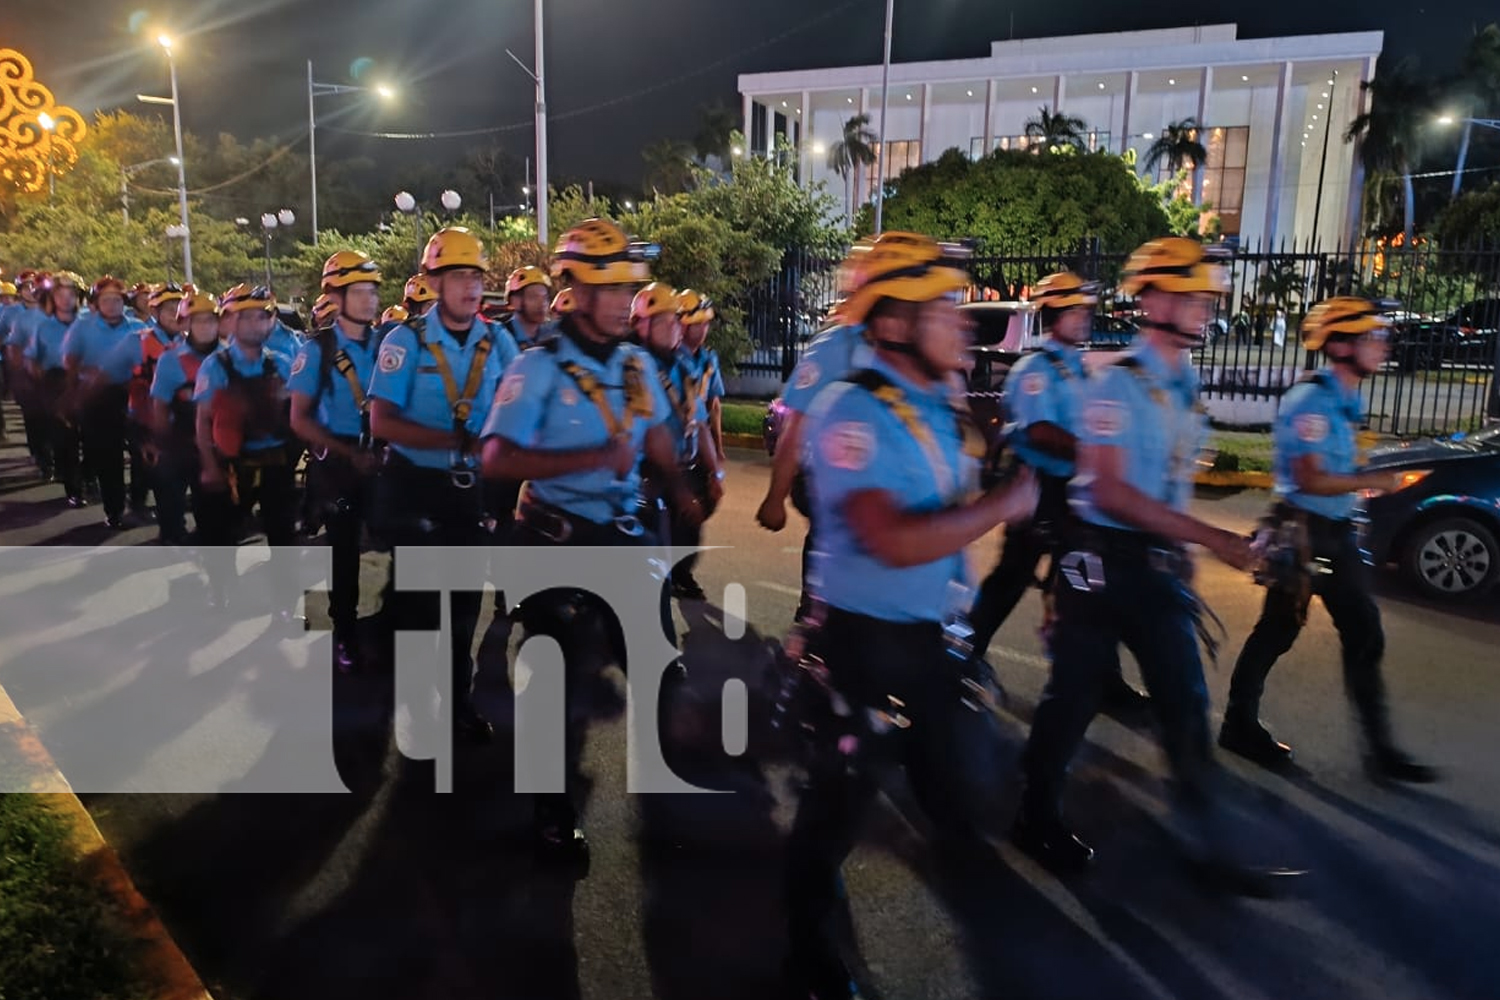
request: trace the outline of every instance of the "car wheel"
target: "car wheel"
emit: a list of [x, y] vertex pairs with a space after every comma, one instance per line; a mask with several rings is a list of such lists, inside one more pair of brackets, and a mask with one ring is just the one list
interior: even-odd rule
[[1452, 517], [1434, 520], [1417, 528], [1408, 540], [1403, 566], [1415, 586], [1428, 597], [1461, 598], [1475, 595], [1487, 589], [1500, 571], [1500, 544], [1485, 526], [1468, 518]]

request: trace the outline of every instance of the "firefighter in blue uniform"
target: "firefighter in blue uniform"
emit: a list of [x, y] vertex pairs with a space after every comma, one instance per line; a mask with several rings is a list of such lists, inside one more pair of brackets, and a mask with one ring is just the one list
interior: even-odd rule
[[198, 543], [203, 546], [212, 604], [223, 608], [228, 598], [227, 585], [235, 573], [233, 548], [240, 537], [245, 496], [253, 489], [259, 501], [261, 523], [272, 554], [270, 569], [272, 599], [282, 620], [291, 624], [299, 596], [289, 589], [295, 539], [294, 442], [290, 429], [288, 384], [292, 359], [265, 346], [273, 328], [276, 304], [268, 288], [235, 289], [223, 310], [237, 316], [235, 339], [202, 360], [195, 383], [196, 427], [201, 491], [194, 501]]
[[[145, 324], [136, 341], [122, 341], [116, 349], [121, 355], [117, 362], [130, 368], [126, 434], [130, 460], [129, 509], [141, 521], [149, 520], [147, 493], [157, 493], [156, 468], [145, 459], [144, 447], [152, 435], [150, 390], [156, 368], [164, 354], [176, 348], [181, 328], [178, 322], [178, 305], [183, 296], [182, 289], [173, 283], [154, 287], [138, 285], [132, 291]], [[139, 293], [144, 286], [149, 294], [143, 304], [140, 300]]]
[[549, 309], [552, 292], [551, 279], [545, 270], [533, 265], [526, 265], [516, 269], [508, 276], [505, 288], [510, 315], [500, 324], [512, 335], [521, 350], [534, 346], [555, 332]]
[[51, 438], [45, 411], [38, 404], [39, 387], [33, 382], [24, 355], [37, 326], [44, 317], [39, 298], [39, 272], [27, 269], [16, 274], [17, 302], [0, 311], [0, 345], [4, 351], [8, 381], [13, 397], [21, 410], [28, 451], [41, 476], [49, 480], [53, 473]]
[[83, 281], [75, 272], [63, 272], [41, 274], [38, 285], [42, 315], [32, 323], [22, 351], [33, 392], [33, 404], [43, 425], [56, 479], [62, 484], [69, 507], [80, 508], [88, 503], [83, 496], [84, 476], [81, 464], [79, 434], [75, 417], [63, 413], [67, 376], [63, 354], [63, 345], [67, 332], [78, 317]]
[[[576, 307], [559, 321], [557, 335], [539, 347], [522, 353], [506, 372], [485, 433], [484, 470], [487, 477], [525, 482], [511, 544], [606, 546], [650, 544], [654, 540], [640, 521], [638, 510], [642, 463], [649, 461], [661, 475], [660, 491], [687, 512], [696, 503], [677, 473], [677, 444], [665, 426], [669, 408], [650, 354], [626, 342], [634, 296], [649, 278], [646, 246], [633, 243], [613, 221], [595, 218], [584, 221], [562, 235], [553, 258], [552, 278], [570, 280]], [[610, 643], [624, 668], [622, 640], [606, 621], [608, 613], [570, 589], [525, 596], [516, 612], [528, 635], [549, 633], [561, 644], [572, 677], [588, 656], [602, 653], [593, 640]], [[568, 792], [537, 796], [535, 826], [538, 848], [547, 856], [586, 871], [589, 845], [579, 824], [579, 763], [584, 737], [577, 726], [568, 725]]]
[[[1024, 356], [1006, 376], [1002, 406], [1008, 420], [1007, 442], [1017, 460], [1036, 472], [1041, 494], [1035, 518], [1007, 526], [1000, 561], [982, 584], [970, 615], [976, 656], [983, 657], [994, 636], [1029, 587], [1037, 583], [1036, 568], [1044, 556], [1052, 557], [1047, 579], [1041, 582], [1045, 603], [1049, 604], [1048, 586], [1056, 568], [1057, 547], [1069, 515], [1066, 484], [1074, 476], [1078, 424], [1087, 376], [1080, 347], [1090, 338], [1098, 286], [1066, 271], [1047, 275], [1033, 289], [1031, 301], [1039, 306], [1042, 326], [1048, 335], [1039, 351]], [[1119, 714], [1139, 715], [1145, 699], [1116, 672], [1106, 688], [1104, 707]]]
[[1069, 486], [1076, 517], [1061, 548], [1050, 651], [1053, 669], [1036, 712], [1022, 762], [1026, 786], [1011, 837], [1017, 846], [1059, 874], [1079, 870], [1093, 860], [1093, 850], [1069, 831], [1062, 815], [1062, 794], [1069, 765], [1099, 705], [1123, 643], [1137, 659], [1149, 692], [1163, 746], [1174, 774], [1174, 812], [1185, 860], [1235, 893], [1269, 894], [1276, 873], [1242, 865], [1222, 838], [1221, 811], [1207, 718], [1208, 698], [1196, 632], [1200, 605], [1190, 586], [1192, 568], [1186, 546], [1200, 544], [1226, 565], [1245, 570], [1251, 561], [1248, 539], [1200, 520], [1188, 512], [1197, 460], [1208, 430], [1188, 349], [1201, 344], [1214, 303], [1228, 290], [1228, 270], [1194, 240], [1172, 237], [1148, 242], [1129, 257], [1118, 285], [1124, 294], [1137, 297], [1144, 315], [1138, 345], [1088, 383], [1078, 438], [1077, 475]]
[[979, 495], [977, 478], [984, 442], [953, 397], [949, 378], [967, 363], [968, 331], [956, 301], [969, 279], [960, 262], [932, 240], [907, 236], [861, 254], [855, 288], [840, 308], [845, 321], [866, 329], [870, 347], [860, 368], [822, 390], [804, 419], [804, 458], [815, 529], [814, 614], [823, 620], [807, 642], [848, 712], [822, 718], [788, 849], [786, 888], [791, 940], [788, 971], [800, 995], [826, 1000], [853, 996], [850, 973], [830, 939], [828, 923], [841, 891], [840, 867], [856, 840], [863, 812], [879, 791], [879, 762], [901, 763], [939, 838], [937, 847], [957, 858], [982, 849], [983, 818], [998, 792], [1000, 747], [993, 714], [993, 691], [969, 655], [964, 619], [973, 589], [964, 548], [1003, 522], [1030, 516], [1038, 495], [1029, 473]]
[[151, 437], [143, 449], [144, 460], [154, 469], [160, 539], [169, 544], [184, 544], [190, 539], [186, 529], [186, 495], [191, 492], [196, 521], [203, 502], [196, 434], [196, 410], [193, 400], [198, 374], [204, 362], [219, 348], [218, 331], [219, 308], [216, 298], [189, 285], [183, 289], [177, 307], [177, 322], [184, 332], [181, 344], [163, 354], [154, 371], [150, 394], [150, 415]]
[[345, 672], [355, 669], [359, 656], [356, 629], [358, 609], [361, 534], [368, 508], [368, 486], [377, 467], [369, 425], [368, 393], [379, 344], [373, 324], [379, 305], [380, 271], [374, 261], [360, 251], [340, 250], [326, 259], [321, 276], [321, 291], [330, 304], [321, 312], [314, 308], [314, 331], [298, 352], [290, 376], [291, 428], [311, 452], [306, 495], [327, 530], [333, 559], [329, 601], [337, 666]]
[[[704, 521], [713, 515], [723, 494], [726, 469], [722, 434], [722, 401], [725, 391], [717, 352], [705, 345], [709, 328], [717, 313], [710, 298], [690, 288], [677, 292], [677, 315], [682, 341], [677, 349], [674, 370], [682, 405], [673, 408], [691, 416], [683, 419], [683, 471], [702, 505]], [[706, 595], [693, 574], [699, 556], [695, 553], [678, 560], [671, 573], [673, 595], [686, 599], [703, 600]], [[688, 522], [676, 517], [672, 518], [672, 545], [691, 549], [701, 544], [703, 521]]]
[[1389, 320], [1377, 303], [1358, 297], [1337, 297], [1315, 305], [1302, 324], [1303, 345], [1310, 351], [1322, 351], [1328, 363], [1290, 389], [1281, 401], [1274, 432], [1275, 505], [1268, 519], [1270, 538], [1287, 537], [1287, 572], [1267, 575], [1268, 588], [1261, 616], [1245, 643], [1234, 670], [1218, 745], [1271, 769], [1290, 765], [1292, 749], [1276, 740], [1257, 718], [1266, 676], [1278, 658], [1290, 648], [1305, 623], [1311, 596], [1319, 596], [1333, 621], [1341, 642], [1345, 685], [1364, 734], [1366, 771], [1377, 781], [1432, 782], [1437, 773], [1396, 748], [1392, 735], [1381, 671], [1384, 637], [1379, 610], [1370, 592], [1369, 571], [1358, 544], [1352, 516], [1359, 490], [1389, 491], [1400, 488], [1399, 473], [1359, 470], [1358, 438], [1364, 415], [1359, 385], [1380, 370], [1388, 355]]
[[[488, 259], [479, 239], [463, 227], [447, 227], [432, 235], [422, 253], [423, 278], [437, 297], [427, 311], [390, 331], [382, 340], [369, 390], [371, 434], [388, 444], [375, 486], [370, 523], [392, 547], [414, 546], [470, 547], [487, 543], [482, 526], [483, 496], [479, 480], [478, 445], [503, 367], [519, 353], [510, 335], [493, 327], [479, 314]], [[447, 706], [458, 741], [472, 745], [490, 741], [494, 729], [471, 702], [474, 666], [472, 647], [482, 596], [479, 592], [452, 593], [452, 702]], [[392, 594], [393, 624], [402, 629], [430, 629], [433, 608], [421, 594]]]

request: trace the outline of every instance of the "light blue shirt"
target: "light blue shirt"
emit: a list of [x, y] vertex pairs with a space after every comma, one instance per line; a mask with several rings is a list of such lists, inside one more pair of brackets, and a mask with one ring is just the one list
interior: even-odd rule
[[852, 372], [869, 366], [874, 357], [873, 349], [865, 335], [865, 326], [836, 326], [825, 331], [811, 342], [784, 389], [781, 400], [789, 410], [806, 415], [813, 400], [823, 388]]
[[724, 398], [726, 394], [722, 374], [722, 370], [717, 352], [704, 345], [696, 352], [690, 351], [684, 347], [678, 349], [679, 362], [685, 369], [686, 376], [703, 383], [703, 390], [698, 394], [706, 401]]
[[[127, 381], [134, 364], [139, 361], [140, 335], [147, 327], [139, 321], [124, 316], [117, 325], [111, 326], [96, 313], [85, 316], [80, 315], [67, 332], [63, 340], [62, 351], [65, 360], [76, 360], [81, 369], [101, 369], [110, 383], [122, 383]], [[117, 354], [123, 344], [133, 347], [136, 355], [124, 369], [123, 377], [119, 375], [120, 359]], [[114, 371], [106, 370], [107, 364]]]
[[274, 323], [271, 331], [265, 343], [265, 348], [283, 355], [288, 358], [295, 358], [302, 344], [302, 340], [278, 318]]
[[845, 516], [844, 506], [851, 494], [876, 489], [890, 494], [899, 508], [910, 513], [931, 513], [958, 502], [977, 485], [978, 461], [965, 453], [963, 436], [945, 384], [923, 389], [903, 379], [879, 358], [872, 358], [867, 366], [896, 384], [928, 429], [940, 462], [934, 461], [894, 411], [865, 388], [838, 381], [820, 393], [808, 415], [803, 458], [818, 536], [819, 566], [822, 578], [820, 596], [829, 606], [893, 622], [940, 622], [948, 610], [949, 582], [973, 583], [963, 552], [918, 566], [898, 568], [887, 565], [862, 548]]
[[1048, 338], [1042, 345], [1040, 351], [1026, 355], [1012, 368], [1005, 381], [1002, 399], [1005, 411], [1014, 425], [1012, 441], [1017, 455], [1028, 465], [1046, 475], [1070, 479], [1075, 471], [1075, 463], [1032, 446], [1026, 434], [1027, 428], [1038, 423], [1049, 423], [1076, 436], [1081, 412], [1083, 392], [1087, 376], [1080, 351]]
[[657, 367], [658, 379], [670, 407], [664, 424], [676, 444], [678, 461], [686, 466], [697, 458], [703, 432], [708, 420], [707, 399], [700, 393], [701, 379], [693, 377], [684, 354], [677, 352], [667, 362], [655, 355], [651, 356]]
[[551, 321], [545, 322], [539, 326], [535, 337], [529, 338], [525, 336], [520, 322], [513, 315], [505, 321], [495, 324], [510, 334], [520, 350], [525, 350], [539, 345], [557, 335], [558, 329], [558, 321]]
[[5, 344], [24, 350], [28, 347], [35, 335], [35, 331], [46, 316], [39, 307], [31, 308], [18, 304], [11, 307], [15, 311], [10, 314], [6, 331]]
[[[462, 346], [439, 320], [435, 311], [420, 319], [425, 342], [421, 341], [409, 321], [394, 328], [382, 341], [368, 391], [371, 398], [383, 399], [400, 409], [404, 418], [428, 428], [451, 431], [454, 426], [454, 413], [437, 360], [427, 345], [439, 344], [451, 369], [456, 391], [463, 393], [479, 344], [487, 338], [493, 342], [465, 425], [469, 433], [476, 436], [484, 429], [503, 369], [520, 353], [509, 335], [477, 317]], [[450, 470], [454, 456], [446, 449], [416, 449], [393, 443], [391, 447], [414, 464], [426, 468]]]
[[[191, 379], [185, 369], [184, 358], [199, 353], [189, 344], [185, 342], [163, 354], [156, 367], [150, 391], [150, 397], [170, 405], [174, 402], [191, 402], [196, 383], [196, 375]], [[208, 353], [218, 349], [217, 344]], [[206, 358], [207, 354], [199, 357]]]
[[1292, 466], [1296, 459], [1309, 454], [1319, 455], [1324, 472], [1336, 475], [1352, 475], [1358, 468], [1358, 431], [1364, 420], [1363, 404], [1357, 387], [1345, 388], [1328, 369], [1322, 369], [1312, 377], [1296, 384], [1284, 394], [1274, 426], [1273, 447], [1274, 492], [1293, 506], [1330, 519], [1345, 520], [1351, 516], [1357, 499], [1353, 492], [1330, 496], [1316, 496], [1298, 491], [1292, 475]]
[[[1180, 511], [1186, 511], [1191, 497], [1197, 459], [1207, 437], [1207, 419], [1197, 402], [1198, 380], [1185, 351], [1181, 365], [1175, 372], [1151, 349], [1144, 344], [1128, 352], [1125, 358], [1089, 379], [1084, 390], [1083, 414], [1078, 433], [1079, 444], [1120, 448], [1124, 479], [1135, 489]], [[1105, 527], [1138, 530], [1103, 515], [1094, 505], [1092, 476], [1080, 476], [1070, 481], [1069, 496], [1074, 509], [1083, 520]]]
[[24, 349], [24, 357], [36, 363], [43, 372], [64, 369], [64, 341], [71, 324], [60, 321], [54, 316], [50, 316], [43, 313], [33, 326]]
[[[617, 479], [613, 469], [599, 468], [528, 483], [529, 496], [596, 523], [605, 523], [618, 516], [634, 513], [640, 482], [640, 463], [647, 431], [668, 419], [670, 406], [659, 383], [657, 367], [649, 354], [633, 345], [621, 343], [603, 364], [587, 356], [564, 331], [549, 345], [524, 351], [505, 371], [495, 405], [484, 428], [484, 437], [500, 437], [524, 449], [571, 451], [603, 447], [612, 437], [610, 424], [563, 365], [572, 364], [597, 379], [614, 422], [627, 430], [639, 459], [627, 475]], [[627, 408], [626, 377], [629, 369], [639, 370], [641, 385], [634, 395], [635, 407]]]
[[[233, 344], [207, 357], [200, 367], [195, 386], [193, 400], [199, 406], [210, 405], [215, 394], [229, 385], [229, 377], [221, 361], [222, 353], [228, 353], [237, 374], [246, 378], [259, 378], [265, 374], [264, 359], [258, 356], [252, 360], [246, 357], [244, 350], [237, 344]], [[289, 379], [291, 362], [285, 355], [263, 348], [264, 356], [270, 358], [283, 383]], [[244, 441], [245, 451], [254, 451], [283, 446], [286, 442], [284, 438], [275, 436]]]
[[[330, 358], [326, 382], [322, 375], [322, 347], [317, 334], [302, 345], [292, 366], [288, 391], [311, 397], [317, 401], [318, 421], [334, 435], [357, 436], [364, 432], [364, 424], [360, 408], [347, 377], [339, 371], [334, 361]], [[353, 366], [357, 382], [363, 392], [368, 391], [375, 369], [375, 362], [380, 343], [374, 328], [368, 329], [364, 341], [350, 339], [336, 323], [333, 329], [336, 348], [348, 357]]]

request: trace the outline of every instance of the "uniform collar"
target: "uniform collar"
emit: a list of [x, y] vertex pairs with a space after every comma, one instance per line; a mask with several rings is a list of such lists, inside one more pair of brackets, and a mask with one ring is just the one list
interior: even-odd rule
[[1062, 343], [1049, 336], [1041, 343], [1041, 348], [1044, 352], [1062, 359], [1075, 371], [1082, 372], [1084, 367], [1082, 361], [1082, 352], [1076, 347]]
[[1356, 383], [1353, 387], [1345, 386], [1330, 366], [1325, 366], [1318, 371], [1324, 373], [1324, 377], [1335, 392], [1340, 408], [1357, 419], [1361, 418], [1363, 414], [1363, 401], [1361, 397], [1360, 384]]
[[867, 367], [876, 371], [900, 388], [909, 397], [948, 406], [950, 390], [947, 382], [941, 380], [930, 386], [920, 386], [899, 373], [885, 360], [877, 355]]
[[1130, 352], [1137, 362], [1148, 374], [1152, 380], [1167, 389], [1175, 391], [1187, 398], [1196, 393], [1196, 378], [1189, 358], [1184, 357], [1181, 365], [1175, 370], [1153, 349], [1143, 344]]
[[624, 338], [616, 341], [607, 355], [602, 348], [588, 347], [583, 346], [587, 339], [578, 328], [571, 315], [562, 320], [559, 326], [561, 345], [564, 350], [573, 356], [575, 360], [581, 359], [600, 370], [608, 370], [618, 363], [622, 363], [629, 352], [630, 346]]

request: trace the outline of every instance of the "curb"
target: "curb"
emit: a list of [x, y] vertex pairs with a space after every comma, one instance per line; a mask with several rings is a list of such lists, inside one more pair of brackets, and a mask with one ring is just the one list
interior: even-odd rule
[[[1273, 488], [1273, 479], [1270, 473], [1249, 471], [1244, 472], [1216, 471], [1206, 471], [1196, 474], [1195, 479], [1196, 485], [1220, 488], [1262, 489], [1267, 490]], [[723, 436], [725, 447], [744, 448], [764, 452], [765, 445], [762, 436], [750, 434], [727, 433]]]
[[214, 1000], [150, 905], [133, 884], [115, 852], [110, 847], [36, 735], [5, 692], [0, 687], [0, 762], [6, 767], [7, 785], [41, 796], [42, 804], [70, 828], [72, 845], [86, 874], [113, 898], [127, 929], [142, 945], [140, 968], [143, 976], [153, 984], [152, 1000]]

